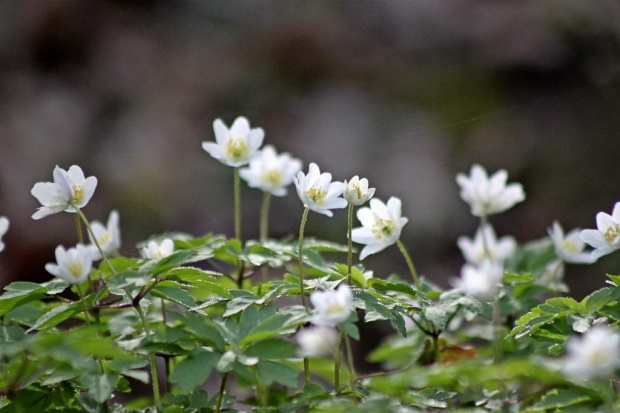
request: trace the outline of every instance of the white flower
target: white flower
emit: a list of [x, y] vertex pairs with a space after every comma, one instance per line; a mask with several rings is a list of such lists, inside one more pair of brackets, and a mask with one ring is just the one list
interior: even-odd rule
[[580, 238], [580, 229], [575, 229], [565, 235], [561, 226], [556, 220], [548, 231], [550, 237], [553, 243], [556, 255], [565, 262], [570, 263], [583, 263], [587, 264], [595, 262], [597, 258], [596, 258], [590, 253], [583, 252], [585, 244]]
[[620, 202], [616, 202], [611, 216], [603, 212], [599, 212], [596, 217], [597, 225], [598, 230], [587, 229], [580, 232], [580, 239], [594, 248], [591, 255], [596, 259], [620, 249]]
[[294, 181], [298, 195], [305, 207], [318, 213], [331, 217], [334, 215], [330, 210], [343, 208], [347, 206], [347, 201], [341, 197], [345, 189], [346, 185], [341, 182], [331, 182], [333, 176], [329, 173], [321, 173], [318, 166], [314, 163], [309, 164], [309, 171], [306, 176], [301, 170], [294, 179]]
[[300, 355], [304, 357], [328, 357], [333, 355], [337, 349], [338, 335], [339, 335], [336, 329], [324, 326], [315, 326], [303, 329], [298, 332], [295, 338], [300, 348]]
[[381, 251], [393, 244], [399, 239], [403, 226], [408, 222], [407, 218], [401, 217], [401, 200], [395, 197], [392, 197], [388, 200], [387, 205], [378, 199], [372, 199], [370, 202], [370, 208], [362, 208], [358, 210], [357, 216], [363, 227], [352, 229], [352, 241], [362, 244], [366, 244], [360, 254], [361, 261], [367, 256]]
[[263, 142], [264, 136], [264, 132], [262, 128], [256, 128], [250, 129], [250, 125], [248, 119], [244, 117], [237, 117], [229, 130], [221, 119], [216, 119], [213, 124], [216, 142], [203, 142], [201, 147], [214, 158], [227, 165], [234, 167], [245, 165], [259, 155], [258, 150]]
[[508, 175], [505, 170], [498, 171], [489, 178], [486, 171], [481, 165], [476, 164], [471, 167], [470, 177], [460, 173], [456, 177], [457, 182], [461, 188], [460, 197], [471, 206], [471, 213], [476, 216], [481, 217], [505, 211], [517, 203], [525, 200], [525, 195], [522, 186], [518, 183], [506, 185]]
[[485, 259], [478, 267], [467, 264], [462, 267], [461, 278], [454, 281], [455, 287], [464, 291], [477, 299], [484, 301], [489, 301], [493, 300], [497, 293], [503, 274], [503, 269], [500, 265], [489, 260]]
[[[97, 221], [93, 221], [91, 224], [92, 231], [99, 245], [105, 254], [112, 254], [118, 251], [121, 245], [121, 241], [119, 223], [119, 215], [117, 211], [113, 210], [110, 214], [106, 226]], [[95, 260], [98, 260], [102, 258], [97, 250], [93, 238], [88, 234], [93, 247], [95, 247]]]
[[54, 182], [40, 182], [35, 184], [30, 193], [43, 205], [32, 216], [33, 219], [40, 219], [53, 214], [63, 211], [75, 213], [76, 209], [71, 204], [80, 209], [87, 205], [93, 194], [97, 185], [97, 179], [93, 176], [86, 178], [80, 166], [72, 165], [67, 172], [61, 168], [56, 166], [53, 172], [53, 176]]
[[565, 362], [564, 371], [567, 375], [575, 379], [584, 381], [595, 378], [604, 378], [611, 375], [620, 365], [620, 336], [605, 326], [597, 326], [592, 328], [580, 338], [571, 338], [566, 346], [567, 350], [567, 354]]
[[248, 184], [251, 188], [258, 188], [275, 196], [285, 196], [287, 192], [286, 186], [290, 185], [293, 181], [295, 175], [300, 171], [302, 164], [300, 160], [293, 158], [287, 153], [278, 154], [272, 145], [267, 145], [261, 151], [261, 155], [254, 160], [250, 161], [249, 168], [244, 168], [239, 171], [240, 175]]
[[344, 192], [344, 197], [348, 203], [357, 206], [359, 206], [365, 203], [372, 198], [375, 192], [375, 188], [368, 188], [369, 184], [367, 179], [362, 177], [361, 181], [357, 175], [349, 181], [344, 181], [346, 188]]
[[1, 218], [0, 216], [0, 252], [4, 250], [5, 246], [5, 245], [2, 240], [2, 238], [6, 233], [8, 231], [9, 225], [9, 221], [6, 217], [2, 216]]
[[486, 254], [484, 245], [485, 241], [490, 259], [495, 262], [502, 263], [507, 259], [513, 256], [516, 249], [516, 242], [514, 238], [509, 236], [502, 237], [498, 240], [495, 232], [493, 228], [490, 224], [486, 224], [483, 229], [481, 226], [477, 231], [473, 239], [463, 236], [458, 239], [457, 244], [461, 250], [467, 262], [474, 265], [480, 265], [485, 258]]
[[562, 260], [558, 259], [550, 262], [545, 267], [544, 273], [542, 274], [537, 283], [550, 289], [555, 291], [568, 293], [569, 289], [563, 281], [565, 273], [565, 265]]
[[170, 255], [174, 252], [174, 244], [172, 239], [166, 238], [159, 244], [155, 241], [150, 241], [147, 246], [143, 248], [141, 252], [144, 258], [149, 259], [160, 259], [166, 257]]
[[315, 291], [310, 295], [310, 299], [316, 311], [310, 322], [319, 326], [335, 326], [347, 320], [352, 311], [352, 291], [348, 286], [343, 284], [337, 290], [323, 291]]
[[92, 267], [93, 256], [93, 252], [91, 248], [82, 244], [77, 244], [75, 248], [70, 248], [67, 250], [62, 246], [58, 246], [55, 251], [56, 260], [57, 264], [49, 263], [44, 266], [48, 272], [58, 277], [71, 284], [79, 284], [85, 280], [89, 275]]

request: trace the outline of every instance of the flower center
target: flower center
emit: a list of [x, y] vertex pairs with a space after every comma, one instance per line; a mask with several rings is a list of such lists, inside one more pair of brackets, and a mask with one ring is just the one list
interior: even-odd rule
[[346, 307], [340, 303], [331, 303], [327, 308], [327, 314], [330, 315], [338, 315], [343, 313], [346, 311]]
[[97, 240], [100, 246], [104, 245], [105, 244], [110, 240], [111, 236], [110, 232], [107, 231], [103, 233]]
[[327, 194], [327, 191], [317, 187], [312, 187], [305, 192], [308, 196], [314, 203], [321, 204], [323, 203]]
[[354, 184], [353, 187], [357, 194], [357, 198], [361, 200], [363, 196], [362, 191], [359, 186]]
[[562, 245], [565, 250], [574, 254], [579, 253], [579, 249], [576, 244], [576, 243], [571, 240], [567, 240], [569, 239], [563, 241]]
[[264, 183], [268, 183], [274, 186], [279, 186], [281, 182], [282, 178], [281, 171], [277, 169], [270, 169], [268, 170], [262, 174], [261, 178]]
[[608, 363], [608, 354], [600, 349], [594, 349], [594, 351], [590, 352], [590, 353], [587, 358], [590, 365], [591, 366], [596, 368], [597, 367], [605, 365]]
[[381, 240], [388, 238], [392, 235], [395, 229], [395, 226], [392, 220], [379, 219], [375, 223], [372, 230], [373, 235], [378, 239]]
[[68, 272], [73, 276], [73, 277], [78, 278], [80, 277], [83, 270], [83, 267], [81, 263], [70, 263], [67, 267]]
[[244, 160], [248, 154], [248, 148], [246, 143], [244, 139], [240, 138], [231, 138], [227, 144], [227, 154], [230, 159], [236, 162]]
[[74, 195], [71, 201], [74, 205], [78, 205], [83, 201], [84, 197], [84, 190], [83, 186], [79, 185], [74, 185], [73, 187], [74, 191]]
[[614, 225], [608, 228], [605, 233], [604, 236], [608, 243], [612, 243], [620, 234], [620, 225], [618, 224], [614, 224]]

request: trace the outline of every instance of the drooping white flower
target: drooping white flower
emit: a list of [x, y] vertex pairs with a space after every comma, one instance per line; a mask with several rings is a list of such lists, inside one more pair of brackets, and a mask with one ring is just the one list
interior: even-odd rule
[[262, 144], [264, 139], [264, 132], [262, 128], [250, 128], [250, 124], [247, 118], [241, 116], [236, 118], [230, 129], [225, 125], [221, 119], [216, 119], [213, 124], [216, 142], [203, 142], [201, 147], [214, 158], [226, 165], [237, 167], [247, 164], [260, 154], [258, 150]]
[[2, 241], [2, 237], [5, 235], [8, 230], [9, 226], [9, 220], [5, 216], [1, 216], [3, 217], [0, 217], [0, 252], [4, 250], [5, 246], [4, 242]]
[[48, 272], [58, 277], [71, 284], [79, 284], [85, 280], [89, 275], [92, 267], [93, 255], [93, 251], [91, 247], [81, 244], [77, 244], [75, 248], [70, 248], [67, 250], [62, 246], [58, 246], [55, 251], [56, 260], [56, 264], [52, 263], [48, 263], [45, 267]]
[[458, 239], [457, 244], [461, 250], [467, 262], [474, 265], [480, 265], [487, 255], [485, 251], [485, 241], [489, 256], [488, 258], [497, 263], [502, 263], [507, 259], [514, 255], [516, 248], [516, 242], [514, 238], [510, 236], [504, 236], [498, 240], [495, 232], [493, 228], [490, 224], [486, 224], [484, 228], [479, 227], [473, 239], [463, 236]]
[[610, 376], [616, 369], [620, 367], [620, 336], [615, 332], [605, 326], [597, 326], [592, 328], [586, 333], [579, 338], [571, 338], [566, 346], [567, 350], [567, 355], [565, 361], [564, 370], [565, 374], [575, 379], [584, 381], [596, 378], [604, 378]]
[[595, 262], [597, 258], [594, 257], [591, 253], [583, 252], [585, 244], [580, 238], [580, 229], [574, 229], [565, 235], [563, 229], [559, 223], [556, 220], [548, 231], [550, 237], [553, 243], [556, 255], [565, 262], [570, 263], [582, 263], [587, 264]]
[[344, 181], [346, 188], [344, 192], [344, 197], [348, 203], [357, 206], [359, 206], [365, 203], [372, 198], [375, 192], [375, 188], [369, 188], [369, 184], [366, 178], [358, 179], [360, 178], [356, 175], [349, 181]]
[[35, 184], [30, 193], [43, 205], [31, 217], [36, 220], [63, 211], [75, 213], [76, 209], [71, 204], [80, 209], [87, 205], [93, 194], [97, 185], [97, 179], [93, 176], [85, 178], [83, 171], [79, 166], [73, 165], [66, 171], [60, 167], [56, 166], [53, 172], [53, 176], [54, 182], [40, 182]]
[[[119, 213], [114, 209], [110, 214], [106, 227], [98, 221], [91, 222], [91, 229], [100, 247], [105, 254], [112, 254], [118, 251], [121, 245], [121, 240], [119, 222]], [[96, 248], [93, 238], [89, 235], [90, 240], [96, 252], [95, 256], [95, 260], [98, 260], [102, 258], [99, 252]]]
[[620, 249], [620, 202], [617, 202], [614, 207], [612, 215], [603, 212], [599, 212], [596, 217], [597, 225], [597, 230], [590, 229], [582, 230], [580, 234], [580, 239], [594, 248], [591, 255], [596, 259]]
[[312, 323], [319, 326], [335, 326], [347, 320], [352, 311], [352, 291], [348, 286], [343, 284], [337, 290], [323, 291], [315, 291], [310, 295], [310, 299], [316, 311], [310, 321]]
[[278, 155], [276, 149], [271, 145], [267, 145], [261, 151], [261, 155], [250, 162], [248, 168], [244, 168], [239, 171], [240, 175], [248, 184], [251, 188], [257, 188], [276, 196], [284, 196], [288, 193], [286, 187], [292, 183], [295, 175], [300, 171], [302, 164], [300, 160], [293, 158], [287, 153], [282, 153]]
[[166, 257], [170, 255], [174, 252], [174, 243], [172, 239], [167, 238], [163, 240], [159, 244], [155, 241], [150, 241], [147, 246], [143, 248], [141, 252], [143, 257], [147, 259], [160, 259]]
[[360, 259], [362, 260], [369, 255], [379, 252], [396, 242], [399, 238], [403, 227], [409, 220], [401, 216], [401, 200], [395, 197], [392, 197], [388, 200], [387, 205], [378, 199], [372, 199], [370, 202], [370, 208], [362, 208], [358, 210], [357, 216], [363, 227], [352, 229], [352, 241], [358, 243], [367, 245], [362, 250], [360, 254]]
[[489, 301], [493, 300], [497, 293], [500, 285], [503, 274], [503, 270], [502, 266], [487, 259], [486, 259], [478, 266], [467, 264], [462, 267], [461, 278], [454, 281], [455, 287], [464, 291], [474, 297], [482, 301]]
[[323, 326], [314, 326], [302, 329], [296, 334], [295, 338], [300, 348], [300, 355], [303, 357], [329, 357], [334, 355], [336, 350], [337, 350], [338, 334], [337, 330], [331, 327]]
[[486, 171], [479, 163], [472, 166], [469, 176], [459, 173], [456, 178], [457, 182], [461, 189], [460, 195], [462, 199], [470, 205], [472, 215], [480, 217], [485, 216], [506, 211], [517, 203], [525, 200], [525, 194], [521, 185], [517, 183], [506, 185], [508, 175], [505, 170], [499, 170], [489, 178]]
[[309, 164], [309, 171], [307, 175], [300, 170], [294, 180], [298, 195], [305, 207], [318, 213], [331, 217], [333, 216], [331, 209], [339, 209], [347, 206], [347, 201], [341, 197], [346, 187], [343, 182], [331, 182], [333, 176], [329, 173], [321, 173], [319, 167], [314, 163]]

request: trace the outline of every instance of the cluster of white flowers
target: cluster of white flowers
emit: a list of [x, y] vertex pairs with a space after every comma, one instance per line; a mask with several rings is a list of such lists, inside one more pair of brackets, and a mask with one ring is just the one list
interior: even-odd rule
[[596, 216], [597, 230], [589, 229], [581, 231], [580, 236], [581, 240], [594, 248], [592, 252], [592, 256], [594, 260], [620, 249], [620, 202], [616, 202], [611, 215], [600, 211]]

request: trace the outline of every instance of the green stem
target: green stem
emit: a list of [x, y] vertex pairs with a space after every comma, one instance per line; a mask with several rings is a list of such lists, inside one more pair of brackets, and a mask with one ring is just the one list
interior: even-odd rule
[[222, 375], [222, 378], [218, 395], [217, 402], [215, 409], [215, 413], [220, 413], [224, 394], [225, 393], [226, 385], [228, 377], [229, 372], [227, 372]]
[[496, 294], [495, 298], [493, 302], [493, 322], [494, 344], [494, 363], [499, 364], [502, 358], [502, 339], [501, 328], [502, 330], [501, 316], [499, 300], [499, 294]]
[[235, 238], [241, 241], [241, 198], [240, 181], [239, 168], [234, 168], [234, 220], [235, 234]]
[[417, 273], [413, 264], [412, 260], [405, 247], [400, 240], [397, 240], [396, 243], [401, 252], [405, 259], [409, 268], [409, 270], [414, 281], [414, 283], [416, 287], [416, 289], [420, 290], [420, 286]]
[[[166, 384], [166, 392], [169, 392], [171, 388], [170, 375], [170, 357], [165, 357], [164, 361], [165, 361]], [[161, 305], [162, 319], [164, 330], [168, 329], [167, 328], [167, 317], [165, 303], [165, 301], [162, 297], [161, 301]]]
[[69, 204], [76, 209], [77, 213], [82, 221], [86, 225], [87, 231], [90, 235], [103, 260], [104, 260], [109, 267], [113, 274], [117, 274], [113, 266], [103, 251], [97, 239], [94, 234], [90, 225], [87, 219], [80, 209], [79, 209], [72, 204]]
[[269, 218], [270, 206], [271, 194], [268, 192], [264, 192], [260, 215], [260, 240], [264, 241], [268, 238], [269, 234]]
[[83, 244], [83, 235], [81, 225], [80, 218], [78, 214], [75, 214], [75, 219], [76, 227], [78, 242], [82, 244]]
[[265, 387], [260, 380], [257, 369], [255, 366], [253, 369], [252, 367], [253, 374], [256, 381], [256, 396], [259, 406], [264, 407], [268, 406], [268, 401], [267, 394], [265, 391]]
[[344, 345], [344, 332], [340, 331], [336, 349], [335, 350], [334, 376], [334, 391], [337, 392], [340, 386], [340, 372], [341, 356]]
[[308, 214], [309, 212], [309, 208], [305, 208], [302, 217], [299, 234], [298, 256], [299, 260], [299, 269], [300, 287], [301, 301], [303, 306], [306, 307], [305, 294], [304, 288], [303, 267], [303, 248], [304, 232]]
[[[157, 368], [156, 364], [155, 355], [150, 352], [149, 357], [152, 380], [153, 395], [156, 407], [159, 411], [160, 407], [160, 402], [159, 381]], [[136, 304], [135, 307], [141, 321], [146, 337], [150, 337], [150, 333], [147, 322], [146, 318], [140, 304]]]
[[347, 363], [349, 368], [350, 378], [349, 382], [352, 383], [356, 380], [356, 373], [354, 364], [353, 357], [352, 349], [349, 337], [345, 335], [345, 347], [346, 351]]
[[435, 363], [439, 363], [438, 364], [442, 362], [442, 358], [441, 353], [439, 346], [439, 334], [436, 334], [432, 336], [432, 337], [434, 353], [434, 359]]
[[81, 288], [79, 284], [76, 284], [76, 288], [78, 292], [79, 298], [83, 305], [83, 309], [85, 317], [86, 324], [90, 326], [90, 318], [88, 314], [86, 303], [84, 300], [84, 295]]
[[348, 284], [351, 285], [352, 283], [352, 236], [353, 216], [354, 204], [349, 204], [348, 213]]

